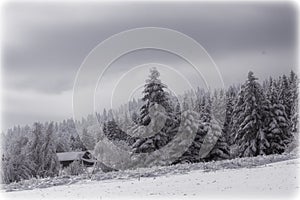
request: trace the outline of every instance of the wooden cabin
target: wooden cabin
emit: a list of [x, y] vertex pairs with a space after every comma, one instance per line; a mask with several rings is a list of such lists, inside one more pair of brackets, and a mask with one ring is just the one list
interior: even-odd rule
[[77, 160], [77, 161], [81, 161], [85, 166], [93, 166], [96, 162], [97, 161], [96, 158], [94, 158], [90, 151], [84, 151], [80, 152], [67, 152], [57, 153], [58, 160], [63, 167], [67, 167], [68, 166], [73, 162]]

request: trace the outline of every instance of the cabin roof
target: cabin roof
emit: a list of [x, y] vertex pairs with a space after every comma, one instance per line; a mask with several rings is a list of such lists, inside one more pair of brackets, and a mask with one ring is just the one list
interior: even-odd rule
[[67, 161], [80, 160], [82, 157], [87, 151], [83, 151], [81, 152], [67, 152], [57, 153], [58, 159], [60, 161]]

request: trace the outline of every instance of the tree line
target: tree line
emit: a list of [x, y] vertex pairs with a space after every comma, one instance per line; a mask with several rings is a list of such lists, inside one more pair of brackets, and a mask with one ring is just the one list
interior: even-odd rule
[[[183, 118], [182, 114], [189, 109], [197, 113], [199, 117], [193, 126], [197, 127], [195, 137], [188, 149], [171, 164], [190, 162], [203, 162], [241, 157], [275, 154], [291, 151], [297, 146], [298, 130], [298, 78], [292, 70], [289, 75], [283, 75], [279, 77], [266, 79], [260, 84], [254, 74], [250, 71], [245, 82], [239, 86], [234, 85], [227, 88], [209, 91], [200, 88], [188, 91], [183, 95], [176, 97], [166, 91], [167, 85], [161, 82], [158, 70], [152, 68], [144, 86], [143, 97], [139, 100], [134, 99], [123, 105], [117, 110], [105, 110], [101, 113], [94, 113], [79, 121], [69, 119], [59, 123], [50, 122], [44, 123], [35, 123], [31, 126], [16, 126], [2, 134], [2, 181], [6, 183], [37, 177], [58, 176], [60, 167], [55, 153], [73, 151], [94, 150], [98, 142], [105, 136], [112, 141], [120, 142], [134, 154], [152, 152], [165, 146], [176, 136]], [[140, 127], [151, 127], [155, 133], [148, 137], [139, 137]], [[212, 149], [204, 155], [201, 151], [206, 145], [214, 142]], [[158, 104], [163, 109], [159, 111]]]

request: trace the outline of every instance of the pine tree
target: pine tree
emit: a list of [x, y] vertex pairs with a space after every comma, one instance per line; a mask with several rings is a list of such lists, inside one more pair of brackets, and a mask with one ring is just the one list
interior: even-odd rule
[[163, 84], [159, 78], [160, 75], [156, 68], [151, 68], [150, 71], [149, 79], [146, 80], [146, 83], [144, 87], [144, 92], [143, 90], [144, 97], [141, 99], [144, 101], [144, 105], [141, 107], [140, 114], [141, 119], [140, 117], [141, 124], [145, 126], [149, 124], [151, 120], [149, 116], [149, 108], [155, 104], [155, 103], [161, 106], [163, 106], [166, 111], [169, 113], [171, 108], [169, 104], [168, 93], [163, 90], [167, 87]]
[[208, 153], [205, 157], [200, 151], [200, 156], [206, 160], [210, 161], [211, 160], [217, 160], [226, 159], [230, 157], [230, 151], [229, 146], [224, 133], [222, 130], [224, 124], [226, 119], [226, 98], [223, 90], [215, 90], [214, 93], [212, 100], [211, 107], [211, 119], [207, 122], [208, 130], [206, 136], [202, 145], [203, 150], [205, 145], [209, 145], [211, 149]]
[[268, 135], [267, 135], [270, 146], [267, 150], [267, 154], [283, 153], [287, 147], [288, 145], [292, 140], [292, 136], [289, 129], [290, 125], [290, 122], [288, 118], [286, 113], [285, 108], [281, 103], [282, 102], [279, 95], [280, 88], [277, 86], [276, 82], [270, 82], [271, 91], [271, 95], [269, 97], [270, 106], [269, 119], [270, 120], [268, 130]]
[[229, 87], [226, 93], [226, 103], [225, 114], [225, 118], [224, 123], [223, 130], [222, 130], [226, 141], [229, 145], [230, 143], [230, 123], [231, 121], [234, 108], [234, 106], [236, 98], [236, 93], [233, 87]]
[[292, 117], [291, 121], [292, 125], [290, 131], [293, 133], [298, 133], [299, 129], [299, 115], [298, 111], [299, 113], [298, 108], [298, 99], [296, 99], [296, 103], [293, 105], [292, 110]]
[[33, 139], [31, 144], [29, 147], [29, 151], [31, 160], [33, 161], [33, 165], [35, 170], [33, 175], [36, 177], [41, 177], [54, 176], [58, 174], [58, 170], [59, 166], [56, 154], [56, 147], [54, 137], [54, 128], [53, 123], [47, 124], [46, 123], [47, 128], [45, 129], [42, 124], [38, 123], [35, 123], [33, 129]]
[[118, 125], [115, 121], [116, 120], [109, 120], [105, 125], [104, 129], [104, 133], [110, 141], [111, 140], [116, 140], [121, 141], [119, 140], [128, 141], [130, 136], [126, 134], [123, 130], [120, 129]]
[[299, 123], [298, 118], [299, 120], [298, 107], [298, 99], [295, 101], [297, 101], [294, 105], [292, 109], [292, 117], [291, 122], [292, 124], [290, 130], [293, 137], [293, 139], [286, 150], [286, 152], [290, 152], [295, 151], [297, 153], [298, 153], [299, 141]]
[[201, 122], [205, 123], [210, 122], [212, 115], [212, 100], [210, 96], [210, 93], [206, 92], [208, 93], [204, 93], [200, 104], [200, 118]]
[[298, 93], [298, 87], [299, 83], [297, 75], [292, 71], [290, 72], [289, 83], [289, 93], [290, 99], [289, 97], [291, 108], [291, 117], [290, 115], [292, 125], [291, 128], [291, 132], [296, 133], [298, 132], [298, 106], [299, 102]]
[[89, 150], [93, 150], [95, 146], [95, 140], [94, 136], [89, 133], [87, 129], [88, 128], [83, 128], [82, 133], [82, 141], [85, 147]]
[[203, 140], [199, 154], [201, 160], [207, 161], [218, 160], [228, 159], [230, 156], [230, 151], [229, 146], [222, 131], [220, 124], [216, 119], [212, 118], [210, 122], [205, 124], [207, 125], [205, 137]]
[[244, 107], [244, 103], [245, 87], [246, 86], [242, 85], [238, 94], [236, 98], [232, 115], [229, 126], [229, 133], [228, 135], [229, 145], [234, 146], [236, 146], [235, 141], [238, 133], [238, 129], [243, 119], [240, 117], [243, 115]]
[[239, 119], [235, 119], [236, 121], [241, 122], [239, 126], [234, 126], [237, 127], [237, 134], [235, 140], [238, 146], [238, 157], [247, 157], [252, 156], [263, 155], [267, 154], [266, 149], [270, 146], [269, 142], [266, 137], [265, 122], [264, 120], [267, 118], [268, 106], [260, 84], [256, 80], [258, 79], [254, 77], [253, 72], [250, 71], [248, 74], [248, 79], [244, 85], [244, 91], [241, 97], [243, 100], [238, 101], [237, 109], [239, 112]]
[[47, 128], [43, 145], [42, 146], [42, 161], [43, 159], [42, 166], [39, 167], [43, 170], [42, 171], [40, 176], [45, 177], [58, 175], [59, 164], [58, 159], [56, 153], [56, 148], [54, 136], [54, 127], [53, 123], [50, 123]]
[[[144, 88], [143, 92], [144, 96], [142, 99], [144, 103], [140, 110], [140, 124], [143, 126], [147, 126], [152, 127], [156, 129], [161, 126], [155, 125], [162, 122], [158, 116], [164, 116], [165, 120], [165, 125], [159, 130], [153, 130], [149, 133], [148, 127], [144, 128], [146, 135], [149, 134], [153, 136], [137, 139], [133, 145], [133, 152], [138, 153], [143, 153], [150, 152], [154, 151], [167, 144], [172, 138], [176, 133], [176, 131], [179, 125], [179, 121], [176, 119], [176, 115], [173, 111], [172, 106], [170, 104], [169, 94], [163, 90], [168, 86], [163, 84], [159, 78], [159, 72], [153, 67], [150, 71], [149, 79], [147, 79]], [[150, 109], [153, 111], [150, 114]], [[151, 119], [151, 114], [152, 116], [153, 119]]]
[[32, 161], [33, 161], [35, 170], [34, 176], [36, 177], [41, 175], [42, 171], [42, 170], [41, 166], [45, 165], [43, 163], [44, 161], [42, 155], [42, 146], [44, 141], [43, 140], [43, 132], [42, 134], [43, 129], [42, 124], [38, 123], [34, 123], [33, 130], [33, 137], [32, 142], [30, 146], [30, 150], [31, 154], [30, 156]]
[[200, 121], [201, 125], [199, 127], [199, 131], [202, 138], [200, 139], [201, 143], [200, 150], [198, 154], [198, 161], [204, 161], [219, 160], [229, 158], [230, 153], [228, 144], [222, 131], [222, 127], [224, 123], [225, 117], [225, 98], [224, 94], [222, 90], [221, 91], [215, 90], [212, 98], [210, 93], [205, 93], [204, 96], [201, 107], [202, 109], [200, 116]]
[[25, 129], [19, 133], [11, 130], [8, 130], [7, 134], [5, 134], [1, 137], [1, 141], [4, 143], [0, 146], [3, 148], [1, 152], [2, 152], [1, 170], [1, 175], [2, 183], [9, 183], [22, 180], [24, 179], [28, 179], [34, 176], [34, 170], [35, 172], [34, 164], [31, 159], [29, 155], [28, 145], [29, 145], [28, 133], [23, 131], [27, 129], [25, 126]]
[[[224, 98], [221, 96], [215, 95], [214, 99], [212, 100], [208, 92], [199, 95], [195, 105], [199, 114], [198, 130], [192, 143], [185, 153], [174, 163], [182, 162], [180, 163], [189, 162], [193, 162], [219, 160], [225, 159], [230, 157], [230, 151], [229, 146], [221, 129], [222, 123], [218, 120], [220, 117], [217, 111], [217, 120], [214, 116], [213, 109], [212, 107], [218, 105], [216, 104], [222, 100], [218, 97]], [[203, 95], [202, 98], [200, 95]]]
[[210, 98], [208, 93], [201, 92], [198, 88], [197, 95], [195, 104], [193, 110], [197, 112], [199, 116], [199, 120], [197, 126], [198, 126], [195, 137], [192, 143], [186, 151], [175, 163], [192, 163], [199, 162], [201, 159], [200, 154], [200, 150], [203, 143], [203, 141], [208, 130], [207, 122], [209, 122], [211, 118], [211, 103]]
[[290, 87], [288, 77], [287, 79], [286, 75], [283, 75], [282, 78], [279, 83], [280, 91], [279, 96], [280, 94], [280, 102], [285, 108], [286, 113], [289, 120], [291, 119], [291, 108], [292, 110], [291, 100], [292, 96], [291, 95]]
[[299, 103], [298, 92], [298, 84], [299, 84], [297, 76], [293, 71], [291, 71], [289, 79], [290, 86], [289, 91], [290, 89], [290, 98], [292, 107], [291, 110], [291, 124], [290, 131], [293, 136], [293, 140], [289, 145], [286, 151], [289, 152], [296, 151], [298, 146], [299, 146], [299, 112], [298, 107]]

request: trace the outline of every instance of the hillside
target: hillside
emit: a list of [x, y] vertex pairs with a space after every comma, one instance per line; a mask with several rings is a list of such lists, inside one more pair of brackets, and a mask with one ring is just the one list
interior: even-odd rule
[[[160, 170], [149, 169], [140, 169], [141, 176], [133, 178], [129, 175], [134, 172], [124, 172], [123, 176], [115, 174], [115, 178], [100, 181], [98, 180], [85, 179], [71, 185], [70, 184], [46, 188], [38, 188], [31, 190], [8, 192], [1, 191], [1, 195], [8, 199], [86, 199], [137, 198], [180, 198], [184, 197], [189, 198], [193, 197], [197, 198], [202, 197], [219, 197], [225, 195], [229, 197], [239, 197], [243, 196], [248, 197], [292, 197], [299, 192], [299, 177], [297, 171], [299, 170], [300, 162], [299, 158], [280, 161], [267, 164], [246, 167], [242, 165], [245, 161], [231, 163], [240, 163], [240, 168], [236, 168], [236, 165], [232, 165], [221, 163], [215, 163], [215, 166], [230, 166], [232, 167], [214, 170], [207, 168], [208, 170], [197, 168], [194, 164], [173, 166], [172, 173], [164, 173], [169, 168], [160, 168]], [[182, 170], [188, 166], [191, 170]], [[259, 159], [261, 164], [263, 159]], [[147, 170], [149, 172], [147, 177]]]

